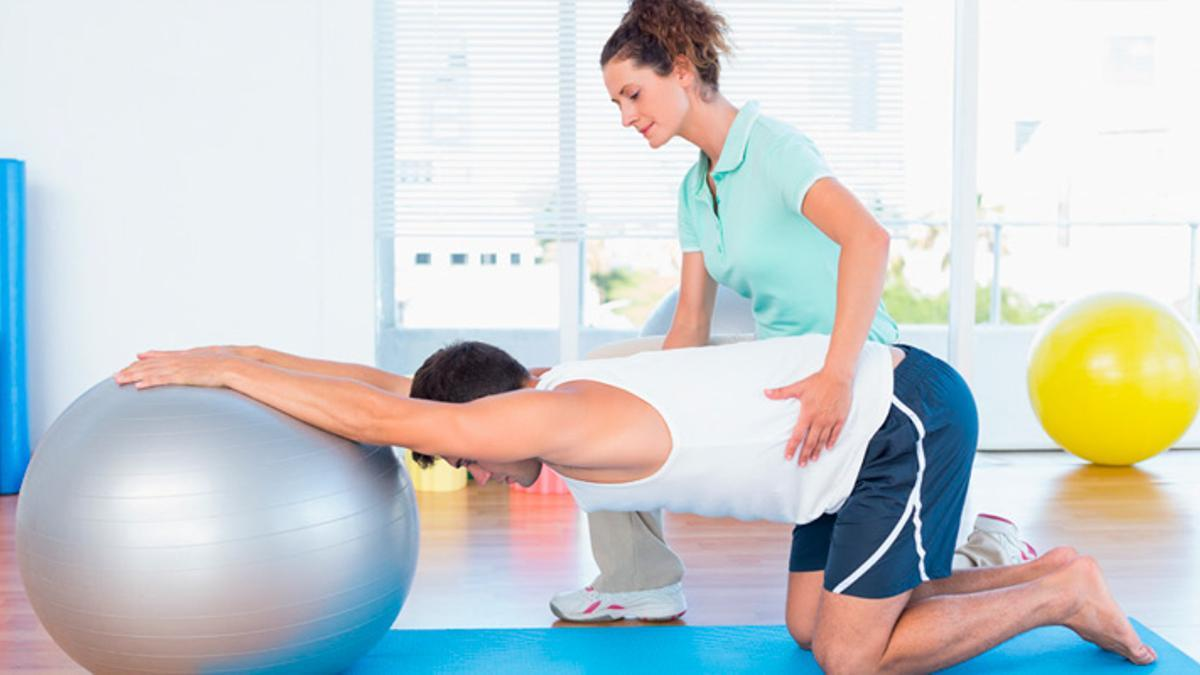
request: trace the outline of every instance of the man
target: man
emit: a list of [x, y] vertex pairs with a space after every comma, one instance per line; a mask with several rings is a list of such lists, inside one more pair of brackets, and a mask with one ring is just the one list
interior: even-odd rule
[[1110, 595], [1094, 560], [1061, 547], [1030, 563], [950, 574], [953, 546], [973, 456], [977, 421], [969, 390], [950, 366], [917, 349], [867, 345], [858, 362], [852, 407], [837, 445], [798, 468], [786, 464], [782, 452], [792, 432], [797, 402], [765, 398], [761, 382], [789, 382], [819, 368], [829, 341], [826, 336], [810, 335], [563, 364], [535, 379], [504, 351], [477, 342], [452, 345], [430, 357], [409, 383], [397, 380], [368, 384], [339, 375], [300, 372], [216, 350], [145, 354], [115, 377], [140, 388], [169, 384], [227, 386], [325, 430], [363, 442], [407, 446], [426, 465], [437, 455], [482, 476], [530, 485], [545, 465], [563, 475], [582, 508], [641, 510], [655, 508], [795, 523], [787, 600], [787, 626], [799, 645], [811, 649], [826, 672], [929, 672], [966, 660], [1017, 634], [1041, 625], [1066, 625], [1086, 639], [1142, 665], [1155, 660]]

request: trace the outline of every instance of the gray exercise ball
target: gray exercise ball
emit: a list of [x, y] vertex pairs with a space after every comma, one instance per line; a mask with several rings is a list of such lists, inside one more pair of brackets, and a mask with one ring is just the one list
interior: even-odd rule
[[[710, 331], [711, 335], [727, 335], [752, 334], [757, 332], [750, 300], [740, 295], [728, 287], [720, 285], [717, 292]], [[678, 300], [678, 287], [666, 295], [652, 311], [640, 331], [642, 337], [664, 335], [670, 330]]]
[[158, 673], [243, 671], [300, 673], [340, 671], [371, 648], [389, 629], [407, 596], [417, 559], [418, 521], [410, 478], [390, 447], [363, 446], [317, 429], [228, 389], [165, 387], [140, 390], [106, 379], [76, 400], [46, 432], [32, 458], [17, 506], [16, 545], [19, 568], [33, 609], [53, 639], [76, 661], [95, 673]]

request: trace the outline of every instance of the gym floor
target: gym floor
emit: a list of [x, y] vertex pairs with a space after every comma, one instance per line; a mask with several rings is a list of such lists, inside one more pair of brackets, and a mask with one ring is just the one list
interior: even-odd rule
[[[1098, 468], [1059, 452], [979, 453], [974, 476], [976, 507], [1013, 518], [1026, 538], [1042, 551], [1066, 543], [1098, 559], [1124, 609], [1199, 661], [1200, 657], [1200, 451], [1173, 451], [1129, 468]], [[559, 625], [546, 607], [550, 594], [588, 582], [594, 572], [584, 519], [569, 497], [516, 494], [501, 485], [489, 485], [448, 493], [419, 493], [418, 500], [422, 525], [420, 563], [410, 596], [395, 626], [399, 628], [534, 627]], [[697, 625], [782, 623], [790, 526], [668, 514], [667, 537], [689, 568], [684, 585], [690, 609], [682, 622]], [[17, 497], [2, 497], [0, 509], [0, 672], [81, 672], [40, 627], [22, 590], [14, 554], [13, 527]]]

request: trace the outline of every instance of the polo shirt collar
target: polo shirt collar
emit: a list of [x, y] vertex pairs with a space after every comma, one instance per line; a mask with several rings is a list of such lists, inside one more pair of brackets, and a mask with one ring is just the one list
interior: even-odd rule
[[[719, 158], [713, 174], [729, 172], [738, 168], [744, 160], [746, 148], [751, 130], [759, 114], [759, 104], [755, 101], [747, 101], [739, 111], [728, 132]], [[705, 157], [702, 150], [700, 156]], [[702, 160], [707, 163], [706, 159]]]

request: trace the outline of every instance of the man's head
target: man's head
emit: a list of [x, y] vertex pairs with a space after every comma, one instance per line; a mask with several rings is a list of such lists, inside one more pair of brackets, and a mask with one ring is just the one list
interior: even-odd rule
[[[427, 358], [414, 375], [409, 395], [414, 398], [453, 403], [464, 403], [487, 396], [518, 390], [532, 384], [533, 379], [527, 369], [504, 350], [482, 342], [464, 341], [446, 346]], [[481, 484], [493, 477], [510, 483], [515, 482], [528, 487], [535, 481], [541, 470], [541, 462], [535, 459], [512, 462], [475, 461], [467, 458], [442, 456], [447, 462], [457, 467], [468, 467]], [[421, 468], [431, 467], [436, 458], [430, 455], [413, 452], [413, 458]]]

